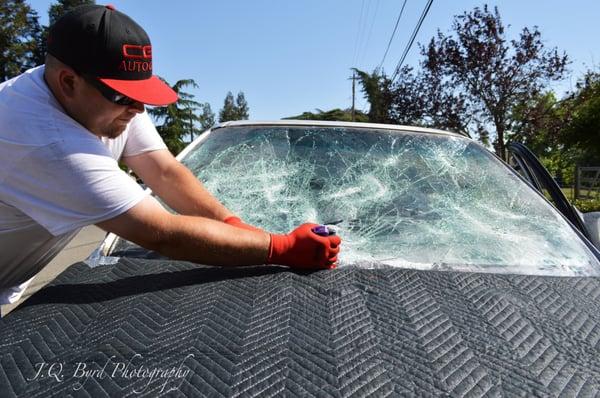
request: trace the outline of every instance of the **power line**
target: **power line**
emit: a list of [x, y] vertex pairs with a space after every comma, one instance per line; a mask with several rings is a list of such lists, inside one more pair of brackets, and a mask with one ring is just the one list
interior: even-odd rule
[[399, 22], [403, 13], [403, 11], [408, 0], [404, 0], [404, 1], [399, 14], [397, 18], [395, 26], [391, 36], [384, 54], [382, 59], [377, 69], [381, 69], [386, 57], [389, 50], [394, 37], [399, 24]]
[[359, 51], [359, 59], [356, 61], [359, 63], [358, 67], [361, 64], [367, 51], [373, 29], [376, 19], [379, 6], [380, 0], [377, 0], [373, 16], [371, 20], [371, 23], [368, 35], [365, 43], [363, 47], [362, 51]]
[[428, 0], [428, 1], [414, 30], [408, 44], [405, 49], [403, 54], [399, 62], [396, 67], [395, 71], [391, 79], [392, 81], [396, 78], [400, 71], [400, 69], [409, 51], [424, 20], [432, 4], [433, 0]]
[[368, 19], [369, 17], [372, 0], [368, 0], [365, 14], [364, 15], [364, 28], [362, 31], [361, 39], [358, 45], [358, 49], [356, 62], [357, 66], [360, 61], [365, 37], [368, 25]]
[[363, 15], [365, 0], [362, 0], [361, 9], [359, 18], [357, 34], [355, 42], [354, 55], [352, 64], [355, 65], [357, 61], [357, 56], [359, 44], [359, 42], [362, 42], [361, 37], [363, 22]]

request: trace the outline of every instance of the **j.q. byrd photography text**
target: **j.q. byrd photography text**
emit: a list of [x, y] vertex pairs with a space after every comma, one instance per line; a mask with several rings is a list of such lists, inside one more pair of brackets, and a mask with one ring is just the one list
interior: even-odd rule
[[145, 364], [141, 354], [135, 354], [129, 361], [118, 361], [115, 356], [111, 356], [103, 364], [83, 362], [68, 363], [62, 362], [40, 362], [35, 364], [33, 376], [27, 379], [31, 381], [45, 379], [52, 379], [59, 383], [72, 383], [74, 391], [82, 389], [91, 379], [101, 380], [106, 378], [119, 379], [138, 380], [133, 389], [134, 393], [146, 392], [151, 385], [158, 385], [160, 393], [177, 390], [191, 370], [183, 364], [189, 358], [194, 358], [194, 354], [188, 354], [179, 364], [168, 366], [151, 365]]

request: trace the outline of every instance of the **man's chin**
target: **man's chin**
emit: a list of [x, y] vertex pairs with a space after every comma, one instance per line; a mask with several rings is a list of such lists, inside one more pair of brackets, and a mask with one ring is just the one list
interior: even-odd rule
[[114, 126], [106, 131], [105, 132], [104, 136], [108, 138], [113, 139], [119, 137], [125, 130], [127, 126], [127, 124], [126, 124], [122, 126], [118, 125], [119, 126]]

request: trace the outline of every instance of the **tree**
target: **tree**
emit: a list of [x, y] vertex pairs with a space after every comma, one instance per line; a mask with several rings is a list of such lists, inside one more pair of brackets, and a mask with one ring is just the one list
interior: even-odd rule
[[36, 65], [35, 53], [37, 45], [40, 40], [41, 30], [38, 20], [38, 14], [23, 0], [0, 0], [0, 82], [7, 80], [15, 76]]
[[219, 111], [219, 122], [224, 122], [228, 121], [237, 120], [237, 110], [235, 105], [234, 100], [233, 94], [229, 91], [226, 96], [224, 102], [223, 108]]
[[59, 19], [65, 14], [71, 10], [79, 6], [84, 5], [95, 4], [95, 0], [57, 0], [57, 3], [51, 5], [48, 11], [49, 21], [49, 26], [51, 26]]
[[575, 91], [558, 100], [553, 92], [544, 93], [528, 102], [520, 104], [514, 108], [512, 118], [515, 122], [509, 138], [524, 143], [536, 154], [551, 173], [558, 176], [562, 176], [565, 183], [571, 183], [573, 178], [576, 165], [600, 165], [600, 96], [600, 72], [589, 71], [577, 82]]
[[249, 116], [249, 108], [247, 103], [243, 92], [239, 92], [235, 101], [234, 100], [233, 94], [229, 91], [226, 96], [223, 107], [219, 113], [219, 122], [233, 121], [238, 120], [247, 120]]
[[408, 79], [408, 83], [404, 83], [406, 72], [400, 72], [397, 86], [405, 85], [414, 86], [411, 97], [407, 98], [404, 107], [417, 106], [422, 110], [423, 124], [428, 127], [443, 129], [470, 135], [470, 129], [474, 130], [484, 144], [488, 143], [488, 131], [468, 113], [471, 102], [468, 96], [454, 85], [452, 81], [447, 78], [439, 60], [440, 55], [433, 46], [421, 46], [421, 54], [425, 57], [420, 63], [421, 69], [415, 78], [417, 84], [411, 84], [411, 78]]
[[172, 87], [179, 97], [178, 101], [165, 107], [160, 107], [150, 108], [148, 111], [154, 118], [163, 124], [157, 125], [157, 129], [168, 148], [174, 155], [178, 154], [185, 146], [184, 137], [189, 136], [191, 140], [196, 134], [200, 134], [202, 131], [196, 127], [195, 122], [201, 122], [201, 119], [195, 112], [201, 105], [193, 99], [194, 95], [184, 92], [182, 89], [189, 86], [196, 88], [197, 85], [193, 79], [178, 80]]
[[546, 156], [553, 152], [560, 150], [562, 144], [560, 138], [561, 132], [564, 128], [567, 122], [569, 112], [563, 103], [557, 99], [554, 92], [548, 91], [541, 94], [524, 102], [520, 103], [513, 107], [511, 117], [513, 121], [511, 132], [507, 135], [507, 139], [523, 143], [539, 157]]
[[[425, 97], [423, 94], [423, 80], [413, 73], [413, 68], [406, 66], [399, 71], [397, 79], [393, 82], [388, 83], [390, 100], [391, 102], [388, 117], [393, 123], [405, 125], [426, 125], [425, 119], [427, 114], [425, 107]], [[385, 86], [382, 91], [386, 90]], [[387, 78], [382, 80], [385, 82]]]
[[568, 122], [561, 135], [560, 138], [567, 148], [578, 148], [581, 152], [581, 156], [578, 160], [578, 163], [583, 164], [596, 165], [600, 164], [600, 72], [588, 71], [584, 76], [576, 85], [576, 91], [568, 96], [564, 103], [567, 110]]
[[369, 121], [373, 123], [394, 123], [395, 121], [391, 113], [393, 98], [391, 86], [393, 81], [387, 77], [383, 71], [376, 70], [370, 74], [360, 70], [353, 68], [357, 75], [362, 90], [370, 104], [370, 108], [368, 113]]
[[215, 125], [215, 115], [212, 111], [211, 107], [209, 103], [205, 103], [201, 105], [202, 111], [202, 112], [199, 117], [199, 119], [201, 126], [202, 130], [206, 130], [210, 128]]
[[511, 118], [513, 122], [511, 131], [507, 136], [507, 140], [524, 143], [535, 154], [550, 173], [560, 178], [563, 183], [570, 183], [574, 174], [574, 167], [578, 153], [566, 147], [561, 141], [560, 136], [562, 131], [567, 123], [569, 111], [564, 102], [557, 99], [554, 92], [548, 91], [515, 106], [512, 110]]
[[423, 61], [421, 70], [418, 74], [413, 73], [413, 68], [405, 65], [398, 73], [395, 82], [387, 77], [384, 72], [376, 70], [371, 74], [356, 69], [362, 89], [370, 104], [369, 121], [376, 123], [388, 123], [420, 126], [445, 129], [464, 133], [468, 131], [469, 117], [464, 113], [466, 100], [463, 94], [450, 90], [449, 82], [443, 79], [441, 70], [433, 68], [426, 68]]
[[[352, 121], [352, 113], [351, 109], [342, 110], [337, 108], [329, 111], [324, 111], [317, 109], [317, 113], [308, 112], [304, 112], [300, 115], [285, 118], [283, 119], [306, 120], [313, 120], [336, 121]], [[355, 111], [355, 121], [360, 122], [369, 122], [369, 119], [367, 115], [360, 111]]]
[[237, 120], [247, 120], [249, 117], [249, 108], [247, 103], [243, 92], [239, 92], [237, 96], [236, 101]]
[[449, 89], [462, 92], [469, 99], [467, 112], [475, 118], [480, 126], [490, 124], [494, 127], [496, 136], [494, 145], [499, 156], [505, 159], [505, 134], [512, 129], [513, 121], [511, 117], [513, 107], [539, 95], [547, 82], [561, 79], [565, 73], [568, 60], [566, 54], [559, 54], [557, 49], [546, 50], [541, 39], [541, 35], [537, 28], [523, 28], [518, 39], [507, 41], [505, 34], [505, 29], [497, 8], [492, 13], [486, 5], [481, 9], [477, 7], [471, 12], [467, 12], [455, 17], [453, 25], [454, 35], [446, 36], [438, 30], [437, 36], [430, 41], [428, 48], [426, 66], [440, 71], [447, 76]]
[[35, 59], [37, 64], [43, 64], [45, 61], [45, 57], [47, 50], [47, 41], [49, 29], [58, 19], [71, 10], [81, 5], [95, 4], [95, 0], [58, 0], [57, 3], [51, 5], [48, 10], [49, 26], [43, 26], [40, 33], [35, 54]]

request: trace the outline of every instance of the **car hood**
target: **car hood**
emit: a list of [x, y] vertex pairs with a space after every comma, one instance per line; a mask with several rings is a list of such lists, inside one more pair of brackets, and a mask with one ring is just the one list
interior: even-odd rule
[[[278, 396], [300, 395], [363, 396], [388, 394], [474, 396], [501, 393], [520, 395], [589, 395], [599, 390], [600, 279], [485, 274], [399, 269], [361, 269], [351, 267], [337, 270], [300, 273], [277, 267], [215, 268], [174, 261], [121, 258], [115, 265], [90, 268], [83, 262], [74, 265], [12, 313], [0, 320], [0, 362], [5, 396], [92, 395], [124, 396], [130, 394], [157, 396], [176, 389], [183, 396]], [[38, 369], [38, 364], [60, 364], [61, 381]], [[97, 370], [83, 377], [83, 370]]]

